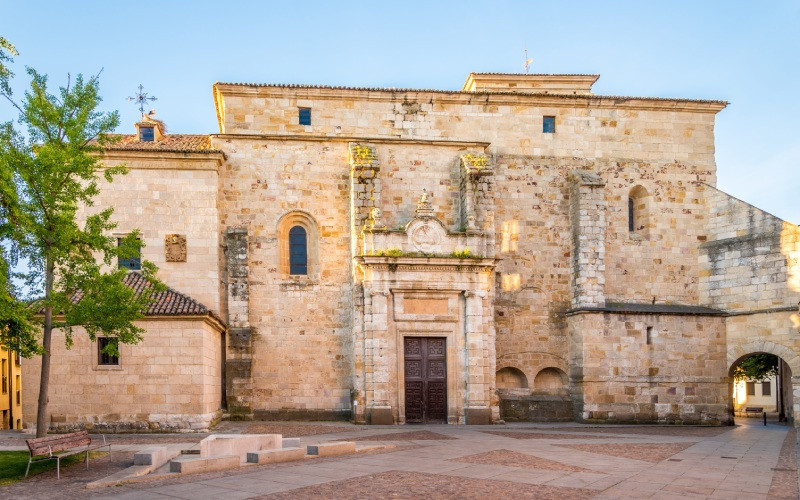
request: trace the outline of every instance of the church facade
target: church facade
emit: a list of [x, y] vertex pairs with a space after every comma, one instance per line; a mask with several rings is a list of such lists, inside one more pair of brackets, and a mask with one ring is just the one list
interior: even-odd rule
[[[797, 227], [715, 189], [714, 122], [725, 101], [604, 96], [591, 93], [598, 75], [471, 74], [460, 91], [218, 83], [212, 86], [220, 133], [209, 135], [166, 134], [162, 123], [146, 117], [104, 156], [108, 164], [126, 163], [131, 173], [103, 186], [96, 208], [114, 206], [119, 234], [141, 229], [142, 257], [155, 262], [175, 301], [198, 305], [187, 308], [151, 307], [144, 346], [125, 346], [114, 370], [97, 369], [97, 345], [78, 343], [60, 365], [68, 375], [55, 382], [51, 399], [54, 425], [145, 426], [207, 428], [225, 411], [233, 418], [280, 419], [348, 419], [367, 424], [414, 423], [488, 424], [502, 420], [557, 420], [723, 424], [732, 421], [731, 366], [751, 352], [779, 354], [787, 374], [783, 388], [791, 417], [794, 385], [800, 390], [800, 345], [797, 341], [800, 259]], [[36, 362], [26, 361], [26, 401], [36, 401]], [[92, 397], [76, 402], [76, 386], [91, 387]], [[35, 408], [28, 406], [25, 420], [34, 420]], [[122, 389], [126, 406], [113, 403]]]

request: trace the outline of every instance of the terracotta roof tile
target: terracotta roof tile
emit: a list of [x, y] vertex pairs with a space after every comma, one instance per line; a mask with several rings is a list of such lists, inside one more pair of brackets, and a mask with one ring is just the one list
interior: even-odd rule
[[183, 134], [167, 134], [157, 141], [149, 142], [139, 141], [135, 134], [119, 134], [120, 141], [105, 148], [110, 151], [151, 151], [174, 152], [192, 152], [219, 153], [220, 151], [211, 148], [211, 137], [207, 135]]
[[[207, 307], [186, 295], [169, 288], [154, 295], [155, 300], [145, 314], [149, 316], [182, 316], [191, 315], [204, 316], [210, 314], [214, 315]], [[123, 279], [124, 284], [135, 291], [137, 297], [147, 288], [151, 286], [150, 282], [139, 273], [131, 270]], [[71, 303], [78, 303], [83, 298], [83, 291], [78, 291], [71, 299]]]

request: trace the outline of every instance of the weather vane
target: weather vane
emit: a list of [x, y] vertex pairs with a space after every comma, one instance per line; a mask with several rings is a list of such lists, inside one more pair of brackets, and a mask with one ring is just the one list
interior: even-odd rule
[[530, 65], [532, 63], [533, 59], [534, 58], [528, 58], [528, 54], [527, 47], [525, 47], [524, 52], [525, 60], [524, 65], [525, 73], [528, 74]]
[[138, 92], [134, 96], [125, 98], [128, 101], [132, 101], [136, 102], [139, 106], [139, 110], [144, 116], [144, 109], [145, 103], [150, 102], [157, 100], [157, 98], [149, 96], [145, 91], [144, 93], [143, 85], [140, 84], [138, 87]]

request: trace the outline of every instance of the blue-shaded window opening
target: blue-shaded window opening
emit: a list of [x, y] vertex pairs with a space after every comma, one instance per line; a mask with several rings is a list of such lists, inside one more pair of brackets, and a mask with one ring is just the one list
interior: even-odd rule
[[154, 127], [139, 127], [140, 137], [140, 141], [145, 142], [154, 142]]
[[[118, 268], [121, 269], [125, 268], [131, 270], [141, 270], [141, 256], [139, 252], [137, 255], [127, 258], [118, 257]], [[118, 238], [118, 247], [121, 246], [122, 238]]]
[[289, 232], [289, 253], [290, 275], [308, 275], [307, 235], [306, 230], [301, 226], [293, 226]]
[[543, 133], [555, 133], [555, 116], [543, 116]]
[[299, 108], [299, 125], [311, 125], [311, 108]]

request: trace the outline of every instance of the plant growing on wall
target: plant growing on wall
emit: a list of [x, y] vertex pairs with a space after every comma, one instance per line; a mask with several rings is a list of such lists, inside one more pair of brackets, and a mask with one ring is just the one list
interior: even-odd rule
[[[10, 121], [0, 125], [0, 270], [0, 338], [3, 344], [28, 356], [39, 352], [42, 363], [37, 419], [37, 438], [46, 435], [48, 428], [48, 393], [50, 377], [52, 333], [55, 328], [63, 331], [69, 348], [76, 327], [82, 327], [93, 341], [99, 333], [125, 343], [137, 343], [142, 337], [143, 330], [132, 322], [142, 318], [152, 301], [151, 294], [165, 289], [155, 276], [157, 269], [152, 263], [141, 261], [141, 273], [153, 285], [139, 294], [122, 283], [127, 269], [116, 269], [115, 259], [135, 257], [139, 251], [138, 233], [134, 232], [121, 240], [119, 244], [107, 234], [115, 227], [111, 208], [88, 215], [81, 227], [78, 218], [79, 206], [91, 207], [98, 192], [99, 174], [111, 183], [114, 176], [126, 173], [124, 166], [105, 168], [99, 160], [99, 155], [119, 120], [117, 112], [100, 112], [97, 108], [101, 101], [98, 76], [85, 80], [79, 75], [56, 93], [50, 93], [46, 76], [29, 67], [30, 88], [19, 102], [13, 98], [9, 81], [11, 72], [5, 67], [0, 73], [0, 93], [19, 113], [20, 131]], [[10, 277], [22, 280], [29, 296], [38, 297], [32, 304], [23, 301], [21, 286], [15, 286]], [[15, 52], [0, 44], [1, 63]], [[107, 354], [118, 355], [117, 342], [108, 342]]]

